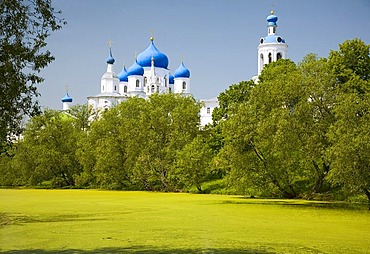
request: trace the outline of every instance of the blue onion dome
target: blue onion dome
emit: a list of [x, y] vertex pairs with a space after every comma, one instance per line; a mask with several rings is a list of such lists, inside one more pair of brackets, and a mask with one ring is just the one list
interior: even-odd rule
[[154, 41], [154, 37], [150, 37], [151, 42], [147, 49], [140, 53], [137, 57], [138, 64], [142, 66], [143, 67], [151, 67], [151, 60], [153, 56], [155, 65], [154, 66], [159, 68], [163, 68], [167, 69], [168, 65], [168, 60], [167, 56], [156, 48], [153, 41]]
[[114, 64], [115, 60], [112, 56], [111, 48], [110, 47], [109, 54], [109, 55], [106, 61], [108, 65], [109, 64]]
[[169, 84], [174, 84], [174, 76], [171, 74], [169, 74]]
[[68, 91], [65, 96], [61, 99], [63, 103], [64, 102], [72, 102], [72, 98], [69, 96]]
[[125, 66], [124, 66], [121, 72], [117, 74], [117, 78], [118, 77], [120, 81], [127, 82], [128, 82], [128, 71], [127, 71]]
[[176, 78], [189, 78], [190, 76], [190, 72], [184, 65], [182, 61], [180, 65], [175, 71], [174, 74], [175, 79]]
[[271, 16], [270, 14], [267, 18], [268, 26], [277, 26], [277, 23], [276, 23], [278, 19], [278, 18], [275, 14], [274, 16], [274, 12], [272, 10], [271, 12]]
[[130, 76], [135, 75], [142, 76], [144, 74], [144, 70], [143, 67], [138, 64], [137, 60], [135, 60], [134, 64], [128, 68], [127, 73], [128, 71], [127, 76]]

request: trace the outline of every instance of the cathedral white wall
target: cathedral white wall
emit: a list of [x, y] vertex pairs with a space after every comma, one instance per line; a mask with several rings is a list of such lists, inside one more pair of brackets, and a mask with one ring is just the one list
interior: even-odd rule
[[[143, 93], [144, 93], [144, 78], [143, 76], [133, 75], [128, 77], [128, 93], [131, 95], [137, 95]], [[138, 87], [137, 84], [137, 79], [138, 81]]]
[[217, 107], [219, 107], [219, 103], [217, 98], [212, 98], [214, 99], [204, 100], [199, 100], [205, 105], [201, 108], [200, 113], [200, 122], [201, 126], [204, 126], [208, 124], [212, 124], [212, 116], [213, 110]]
[[[119, 81], [118, 89], [118, 93], [122, 95], [127, 95], [128, 91], [128, 82], [125, 82], [121, 81], [120, 83]], [[126, 93], [125, 90], [125, 85], [127, 88]]]
[[101, 93], [118, 93], [119, 87], [119, 79], [117, 78], [105, 78], [101, 80]]
[[[149, 67], [144, 67], [144, 91], [148, 97], [149, 96], [155, 92], [162, 93], [168, 93], [169, 91], [169, 70], [163, 68], [155, 67], [155, 77], [152, 77], [151, 68]], [[153, 78], [158, 78], [158, 80], [153, 80]], [[154, 90], [152, 89], [152, 85], [154, 85]], [[146, 83], [145, 81], [146, 78]]]
[[[183, 94], [190, 94], [190, 89], [191, 87], [190, 82], [190, 78], [175, 78], [174, 81], [174, 93]], [[185, 81], [185, 90], [183, 85], [184, 84]]]

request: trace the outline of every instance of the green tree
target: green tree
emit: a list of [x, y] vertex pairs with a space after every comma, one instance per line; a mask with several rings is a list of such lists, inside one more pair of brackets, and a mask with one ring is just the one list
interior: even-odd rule
[[[339, 50], [336, 51], [332, 50], [329, 55], [328, 59], [331, 69], [333, 73], [336, 77], [339, 84], [345, 84], [352, 76], [356, 76], [365, 81], [370, 79], [370, 56], [369, 52], [370, 48], [370, 45], [365, 44], [361, 39], [354, 39], [352, 40], [348, 40], [339, 45]], [[352, 82], [351, 84], [355, 86], [354, 88], [360, 93], [364, 92], [362, 87]], [[344, 89], [351, 89], [351, 87], [344, 87]]]
[[336, 94], [335, 107], [333, 107], [336, 122], [331, 126], [329, 135], [330, 140], [333, 144], [329, 153], [332, 160], [332, 170], [330, 173], [330, 180], [334, 183], [339, 184], [352, 191], [361, 191], [366, 194], [370, 203], [370, 179], [369, 175], [370, 169], [369, 129], [370, 89], [370, 45], [365, 44], [362, 40], [358, 39], [346, 41], [339, 45], [339, 50], [330, 52], [328, 63], [332, 71], [336, 77]]
[[[215, 108], [212, 114], [213, 125], [208, 125], [203, 129], [204, 135], [208, 136], [206, 140], [207, 144], [212, 150], [215, 155], [221, 150], [224, 145], [224, 137], [222, 129], [223, 127], [223, 122], [227, 120], [230, 116], [240, 104], [245, 103], [249, 100], [251, 92], [255, 84], [252, 80], [248, 81], [242, 81], [237, 84], [230, 85], [228, 89], [221, 93], [218, 97], [219, 107]], [[227, 173], [228, 166], [224, 163], [220, 163], [220, 156], [212, 162], [212, 173], [216, 178], [220, 178], [224, 177]]]
[[21, 124], [22, 120], [26, 115], [31, 116], [39, 113], [39, 105], [33, 99], [39, 95], [37, 91], [36, 85], [42, 82], [43, 78], [39, 76], [39, 72], [55, 59], [48, 50], [44, 50], [47, 44], [46, 41], [52, 31], [59, 30], [65, 24], [64, 20], [58, 17], [59, 12], [55, 11], [51, 4], [51, 0], [23, 1], [4, 0], [0, 2], [0, 22], [1, 26], [0, 43], [0, 57], [1, 61], [0, 68], [0, 145], [3, 146], [8, 139], [21, 132]]
[[199, 117], [198, 115], [201, 105], [195, 102], [194, 98], [190, 97], [184, 97], [180, 95], [170, 94], [153, 94], [148, 102], [148, 109], [145, 122], [141, 129], [145, 134], [143, 141], [145, 145], [137, 158], [135, 169], [136, 172], [144, 172], [149, 176], [152, 188], [164, 190], [173, 190], [177, 183], [170, 180], [173, 179], [173, 165], [177, 151], [180, 151], [184, 146], [192, 141], [197, 135], [199, 131]]
[[72, 107], [66, 112], [73, 117], [76, 124], [76, 127], [84, 131], [86, 131], [89, 129], [91, 122], [97, 118], [96, 112], [93, 111], [91, 107], [90, 107], [86, 104], [82, 104], [84, 105], [76, 105]]
[[[330, 173], [330, 179], [333, 183], [342, 185], [352, 192], [363, 192], [367, 197], [369, 201], [369, 210], [370, 208], [370, 123], [370, 92], [363, 95], [355, 93], [348, 94], [344, 93], [337, 99], [339, 99], [335, 109], [335, 114], [337, 120], [331, 129], [329, 136], [333, 144], [330, 150], [330, 155], [332, 159], [332, 170]], [[358, 79], [355, 81], [357, 85], [365, 82]]]
[[301, 91], [301, 76], [298, 67], [292, 62], [288, 60], [281, 60], [265, 67], [260, 77], [259, 82], [253, 89], [249, 101], [234, 109], [222, 130], [225, 137], [225, 144], [220, 154], [230, 166], [230, 179], [234, 186], [252, 187], [257, 190], [267, 191], [271, 194], [280, 195], [291, 199], [298, 195], [297, 184], [305, 175], [305, 171], [301, 166], [301, 157], [298, 140], [292, 129], [294, 128], [290, 120], [294, 108], [302, 95]]
[[313, 54], [307, 54], [299, 65], [302, 77], [301, 88], [302, 97], [295, 107], [292, 121], [294, 125], [294, 132], [297, 136], [300, 143], [306, 166], [310, 169], [310, 175], [309, 186], [312, 182], [312, 193], [319, 193], [323, 186], [326, 177], [330, 170], [331, 160], [326, 156], [326, 151], [330, 148], [331, 144], [327, 135], [329, 128], [335, 121], [334, 115], [332, 111], [334, 107], [336, 92], [334, 88], [335, 78], [328, 69], [328, 61], [324, 58], [318, 58]]
[[41, 184], [45, 181], [50, 181], [53, 187], [74, 186], [76, 177], [81, 173], [82, 169], [76, 158], [77, 141], [80, 137], [81, 129], [76, 127], [73, 117], [62, 112], [50, 110], [46, 110], [42, 115], [32, 117], [26, 127], [23, 140], [17, 143], [15, 154], [12, 160], [12, 166], [15, 171], [22, 172], [22, 176], [26, 184], [35, 185]]
[[202, 190], [201, 184], [206, 180], [210, 173], [210, 164], [213, 157], [213, 152], [207, 143], [206, 139], [199, 134], [194, 140], [185, 145], [182, 150], [178, 151], [175, 162], [176, 174], [180, 181], [184, 183], [186, 187], [190, 187], [194, 185], [200, 193]]
[[234, 107], [241, 103], [248, 101], [251, 91], [255, 84], [252, 80], [248, 81], [242, 81], [237, 84], [232, 84], [228, 89], [221, 93], [218, 97], [219, 107], [215, 108], [212, 114], [213, 122], [218, 123], [223, 119], [228, 119], [230, 112], [230, 108]]
[[[126, 117], [133, 113], [133, 108], [124, 112], [120, 105], [109, 110], [100, 112], [100, 116], [92, 122], [89, 131], [84, 133], [78, 144], [77, 157], [79, 161], [83, 166], [83, 172], [77, 182], [82, 186], [86, 186], [95, 188], [114, 189], [118, 189], [129, 188], [127, 183], [128, 179], [126, 172], [126, 157], [127, 138], [126, 134], [128, 128], [126, 127], [130, 122]], [[137, 103], [144, 102], [143, 99], [133, 98], [124, 103], [131, 105]]]
[[85, 182], [93, 180], [98, 188], [130, 188], [152, 190], [172, 190], [176, 188], [176, 178], [172, 169], [176, 154], [199, 133], [199, 115], [200, 105], [191, 97], [185, 97], [173, 94], [154, 94], [147, 100], [136, 98], [130, 98], [111, 109], [103, 113], [100, 119], [93, 122], [90, 131], [84, 138], [78, 151], [79, 160], [84, 166], [83, 178]]

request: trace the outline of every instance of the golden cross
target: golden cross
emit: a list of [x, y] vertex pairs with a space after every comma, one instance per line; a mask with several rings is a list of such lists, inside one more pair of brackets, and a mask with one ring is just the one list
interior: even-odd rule
[[68, 85], [66, 85], [66, 92], [68, 92]]
[[151, 32], [151, 34], [150, 41], [154, 41], [154, 30], [150, 30]]
[[108, 40], [108, 44], [111, 49], [112, 46], [113, 41], [112, 40]]

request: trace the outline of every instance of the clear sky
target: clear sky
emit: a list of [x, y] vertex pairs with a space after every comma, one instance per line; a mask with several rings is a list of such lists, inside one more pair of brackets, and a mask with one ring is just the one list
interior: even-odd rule
[[113, 40], [112, 52], [115, 59], [114, 70], [118, 74], [125, 63], [127, 69], [134, 62], [135, 52], [139, 54], [149, 46], [151, 33], [155, 34], [155, 46], [169, 57], [169, 69], [173, 72], [180, 65], [182, 57], [185, 65], [191, 71], [191, 90], [196, 99], [208, 99], [217, 96], [231, 85], [246, 80], [257, 74], [257, 48], [260, 38], [267, 35], [267, 25], [266, 18], [272, 9], [279, 18], [277, 32], [288, 44], [288, 57], [298, 64], [307, 53], [314, 53], [322, 57], [327, 57], [330, 50], [337, 50], [339, 44], [348, 39], [359, 38], [370, 45], [370, 0], [210, 0], [56, 0], [54, 4], [55, 9], [61, 11], [68, 24], [59, 31], [52, 33], [47, 47], [57, 59], [40, 74], [47, 80], [38, 86], [41, 95], [39, 99], [42, 106], [54, 109], [62, 109], [61, 99], [65, 94], [66, 84], [74, 105], [87, 103], [87, 96], [98, 94], [100, 90], [100, 78], [106, 70], [106, 60], [109, 51], [108, 40]]

